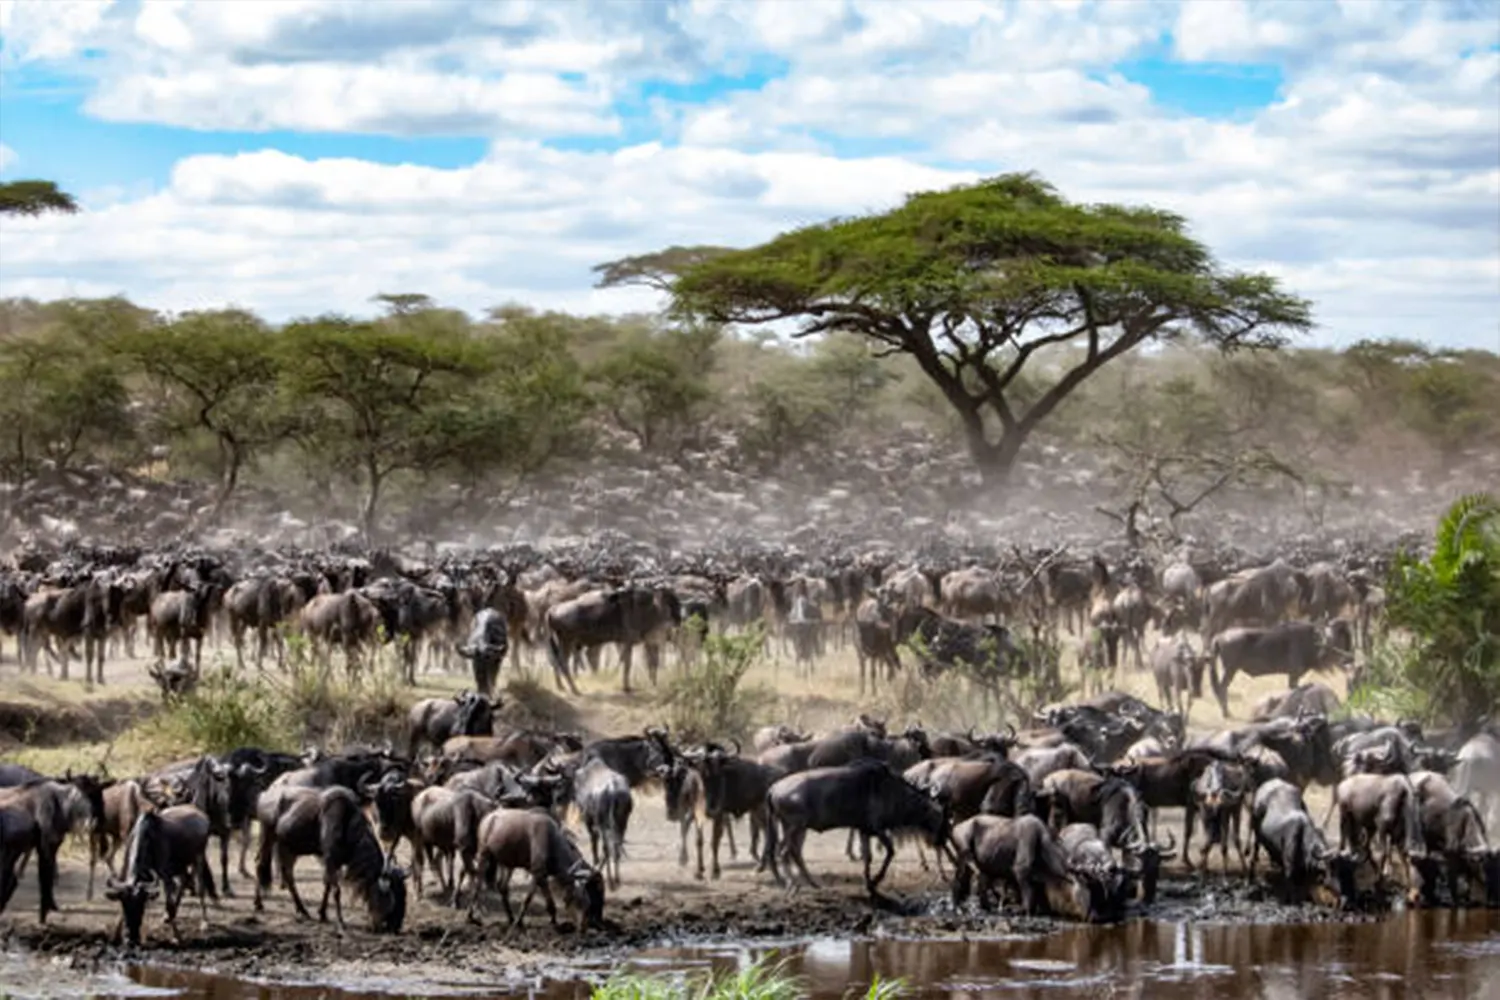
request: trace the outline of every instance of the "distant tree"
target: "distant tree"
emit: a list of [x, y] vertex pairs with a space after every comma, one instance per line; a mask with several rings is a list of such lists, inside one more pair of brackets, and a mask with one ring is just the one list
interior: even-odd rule
[[[1274, 277], [1223, 270], [1175, 214], [1156, 209], [1069, 203], [1036, 176], [1011, 174], [941, 192], [914, 195], [892, 211], [797, 229], [751, 249], [681, 248], [611, 262], [597, 267], [601, 285], [641, 284], [669, 291], [677, 313], [721, 323], [797, 322], [799, 336], [847, 331], [870, 339], [888, 351], [909, 354], [961, 419], [970, 455], [988, 482], [1004, 482], [1030, 435], [1077, 387], [1106, 364], [1146, 343], [1192, 335], [1224, 349], [1281, 347], [1289, 334], [1311, 326], [1308, 302], [1281, 291]], [[1075, 360], [1053, 373], [1045, 359], [1074, 345], [1083, 345]], [[1037, 373], [1025, 400], [1017, 394], [1023, 370]]]
[[212, 438], [216, 444], [219, 488], [208, 521], [216, 521], [237, 488], [243, 468], [261, 450], [287, 437], [293, 429], [290, 416], [280, 402], [276, 334], [257, 317], [240, 309], [189, 313], [168, 324], [141, 329], [116, 340], [113, 350], [154, 384], [161, 395], [163, 426], [176, 437], [201, 430]]
[[632, 331], [606, 348], [601, 359], [590, 368], [589, 377], [599, 388], [597, 403], [617, 427], [634, 436], [642, 451], [652, 451], [671, 440], [679, 442], [693, 431], [695, 416], [712, 395], [706, 376], [717, 331], [710, 329], [705, 350], [703, 331]]
[[55, 327], [44, 334], [6, 338], [0, 342], [0, 421], [5, 428], [0, 434], [9, 479], [23, 484], [45, 460], [61, 470], [80, 458], [125, 445], [134, 432], [129, 397], [110, 358]]
[[35, 216], [50, 212], [73, 215], [79, 209], [73, 196], [60, 190], [55, 182], [35, 179], [0, 182], [0, 215], [16, 215]]
[[371, 299], [385, 305], [390, 316], [403, 317], [429, 310], [435, 307], [434, 301], [429, 295], [418, 293], [379, 293]]

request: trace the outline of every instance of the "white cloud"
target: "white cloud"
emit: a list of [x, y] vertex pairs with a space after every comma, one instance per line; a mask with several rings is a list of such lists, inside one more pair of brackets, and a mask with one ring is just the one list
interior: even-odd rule
[[18, 161], [19, 157], [15, 150], [1, 142], [0, 145], [0, 172], [4, 171]]
[[[1314, 300], [1324, 341], [1397, 334], [1499, 348], [1500, 278], [1500, 28], [1463, 5], [1260, 3], [904, 3], [882, 0], [747, 4], [715, 0], [639, 4], [255, 2], [166, 1], [73, 8], [55, 24], [39, 24], [30, 5], [0, 6], [8, 62], [52, 61], [97, 79], [86, 108], [99, 117], [213, 129], [482, 134], [493, 142], [484, 161], [455, 170], [300, 157], [275, 150], [181, 159], [161, 190], [88, 198], [85, 214], [10, 222], [0, 237], [0, 294], [54, 294], [60, 286], [125, 292], [148, 304], [178, 309], [237, 301], [282, 317], [334, 308], [363, 312], [376, 291], [421, 291], [474, 310], [512, 298], [546, 307], [629, 309], [652, 302], [644, 293], [592, 290], [591, 264], [675, 243], [750, 243], [792, 226], [893, 205], [905, 194], [1007, 170], [1038, 170], [1071, 198], [1156, 204], [1181, 212], [1227, 265], [1268, 270]], [[1158, 52], [1168, 41], [1176, 57], [1197, 62], [1274, 60], [1285, 72], [1275, 104], [1220, 120], [1173, 111], [1113, 68], [1120, 60]], [[542, 144], [548, 137], [621, 134], [616, 102], [650, 80], [681, 84], [778, 63], [786, 69], [767, 85], [698, 104], [656, 97], [648, 110], [665, 128], [660, 139], [612, 152], [565, 152]], [[883, 156], [856, 155], [869, 147], [906, 150]], [[93, 61], [71, 58], [85, 48], [105, 52]]]

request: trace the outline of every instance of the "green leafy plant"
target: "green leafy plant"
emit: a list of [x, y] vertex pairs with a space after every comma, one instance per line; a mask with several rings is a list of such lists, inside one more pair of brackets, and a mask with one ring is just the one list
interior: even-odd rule
[[672, 730], [686, 739], [745, 739], [756, 722], [775, 702], [775, 694], [761, 685], [743, 686], [744, 678], [764, 654], [764, 630], [757, 627], [738, 635], [708, 635], [704, 638], [702, 654], [696, 662], [675, 676], [665, 685], [660, 698]]

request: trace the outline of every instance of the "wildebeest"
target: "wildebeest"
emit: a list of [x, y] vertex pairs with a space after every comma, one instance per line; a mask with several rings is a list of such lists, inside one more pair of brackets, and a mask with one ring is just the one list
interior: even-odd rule
[[1058, 832], [1058, 843], [1070, 872], [1085, 889], [1088, 903], [1085, 919], [1091, 922], [1112, 922], [1122, 919], [1128, 904], [1133, 874], [1116, 862], [1095, 826], [1085, 823], [1071, 823]]
[[1175, 637], [1160, 639], [1152, 651], [1151, 666], [1161, 703], [1186, 718], [1192, 701], [1202, 695], [1202, 683], [1206, 660], [1192, 645], [1185, 633], [1178, 633]]
[[167, 923], [175, 936], [179, 935], [175, 917], [191, 877], [199, 900], [202, 923], [207, 924], [207, 899], [214, 894], [213, 880], [206, 855], [210, 831], [209, 818], [194, 805], [178, 805], [159, 811], [144, 812], [138, 818], [128, 840], [123, 868], [125, 878], [117, 881], [112, 875], [106, 882], [106, 898], [119, 903], [122, 911], [122, 925], [130, 945], [138, 947], [145, 907], [148, 901], [164, 888]]
[[254, 908], [261, 910], [263, 892], [270, 887], [273, 856], [300, 918], [311, 919], [296, 887], [294, 869], [297, 858], [310, 855], [319, 856], [324, 868], [324, 891], [318, 918], [326, 923], [329, 898], [333, 899], [340, 933], [346, 930], [342, 909], [340, 881], [348, 880], [367, 905], [372, 931], [399, 933], [406, 911], [406, 874], [386, 858], [355, 793], [339, 785], [320, 790], [273, 787], [261, 796], [257, 811], [261, 829]]
[[1255, 627], [1234, 628], [1215, 635], [1210, 645], [1210, 680], [1224, 716], [1228, 717], [1228, 693], [1230, 684], [1237, 673], [1258, 677], [1283, 673], [1287, 675], [1289, 688], [1297, 687], [1304, 673], [1335, 667], [1347, 662], [1353, 650], [1347, 641], [1347, 630], [1337, 630], [1333, 625], [1321, 627], [1305, 621], [1290, 621], [1263, 628]]
[[183, 646], [185, 657], [187, 648], [191, 646], [194, 666], [200, 670], [203, 640], [211, 622], [214, 585], [201, 583], [191, 589], [169, 591], [158, 594], [151, 602], [147, 623], [153, 642], [155, 656], [160, 660], [177, 658], [179, 644]]
[[495, 707], [488, 696], [480, 692], [463, 692], [451, 698], [429, 698], [416, 702], [408, 712], [408, 756], [415, 757], [423, 742], [440, 749], [450, 739], [461, 736], [492, 736], [494, 731], [493, 719]]
[[1241, 821], [1245, 797], [1250, 788], [1251, 777], [1243, 765], [1213, 759], [1198, 775], [1192, 785], [1193, 801], [1204, 825], [1205, 842], [1200, 851], [1200, 870], [1206, 871], [1209, 855], [1214, 846], [1220, 846], [1222, 868], [1227, 871], [1229, 845], [1233, 844], [1240, 861], [1242, 871], [1246, 869], [1246, 858], [1241, 837]]
[[[481, 821], [473, 892], [469, 908], [469, 919], [475, 922], [481, 887], [498, 885], [502, 903], [511, 926], [521, 926], [534, 894], [541, 893], [553, 926], [557, 926], [557, 911], [549, 885], [554, 882], [563, 888], [566, 902], [581, 914], [579, 930], [602, 924], [605, 889], [603, 876], [586, 862], [575, 843], [552, 816], [543, 811], [498, 808]], [[512, 872], [519, 869], [529, 872], [532, 882], [519, 913], [512, 911], [509, 898], [509, 884]]]
[[1335, 791], [1334, 799], [1340, 815], [1340, 849], [1351, 849], [1372, 857], [1378, 840], [1384, 846], [1378, 869], [1382, 878], [1388, 874], [1390, 857], [1393, 851], [1400, 856], [1406, 868], [1407, 884], [1412, 885], [1412, 860], [1425, 855], [1420, 809], [1415, 790], [1406, 775], [1356, 774], [1340, 782]]
[[636, 644], [645, 644], [649, 679], [655, 684], [661, 656], [660, 646], [670, 631], [681, 624], [681, 605], [675, 594], [667, 587], [632, 586], [589, 593], [554, 606], [547, 612], [548, 648], [558, 690], [562, 690], [564, 682], [573, 694], [579, 694], [572, 676], [571, 665], [576, 653], [586, 650], [596, 657], [599, 646], [610, 643], [619, 645], [622, 670], [622, 689], [629, 693], [632, 650]]
[[[479, 842], [479, 830], [483, 817], [496, 807], [495, 801], [475, 791], [467, 790], [457, 791], [442, 787], [429, 787], [418, 792], [409, 805], [412, 821], [412, 865], [417, 892], [421, 892], [424, 860], [434, 860], [440, 886], [452, 894], [453, 905], [457, 906], [463, 878], [473, 878]], [[455, 874], [455, 856], [462, 861], [462, 869]], [[446, 879], [443, 870], [444, 861], [447, 867]]]
[[633, 806], [630, 784], [625, 777], [595, 756], [585, 760], [573, 774], [572, 799], [582, 817], [589, 836], [594, 865], [604, 872], [611, 889], [618, 889], [620, 882], [620, 864], [624, 851], [623, 845]]
[[[40, 893], [40, 919], [44, 923], [48, 914], [59, 910], [54, 894], [57, 871], [56, 854], [70, 831], [102, 813], [102, 783], [88, 776], [74, 776], [70, 774], [63, 780], [37, 779], [9, 788], [0, 788], [0, 809], [14, 808], [27, 815], [35, 826], [34, 842], [37, 856]], [[17, 823], [13, 827], [19, 829], [25, 824]]]
[[509, 646], [509, 640], [506, 619], [503, 613], [492, 608], [483, 608], [474, 617], [468, 637], [458, 648], [459, 655], [469, 660], [471, 664], [476, 692], [486, 696], [492, 694]]
[[1254, 840], [1249, 863], [1249, 872], [1253, 877], [1260, 849], [1264, 847], [1273, 862], [1280, 867], [1283, 877], [1283, 895], [1289, 901], [1305, 898], [1305, 894], [1328, 873], [1330, 859], [1334, 856], [1322, 834], [1308, 813], [1300, 790], [1289, 782], [1274, 779], [1260, 786], [1255, 793], [1252, 810], [1252, 824]]
[[864, 872], [867, 891], [874, 898], [894, 856], [893, 832], [917, 831], [926, 835], [931, 845], [945, 850], [949, 824], [945, 811], [940, 805], [911, 786], [882, 762], [862, 760], [846, 766], [818, 768], [787, 776], [774, 783], [767, 792], [768, 821], [765, 856], [778, 884], [785, 884], [778, 863], [778, 844], [782, 860], [794, 865], [808, 885], [817, 888], [801, 854], [807, 833], [843, 828], [879, 841], [886, 853], [879, 872], [871, 877], [871, 852], [864, 852]]
[[1261, 722], [1280, 717], [1294, 718], [1300, 715], [1313, 714], [1332, 716], [1342, 705], [1336, 693], [1325, 684], [1315, 682], [1302, 684], [1289, 691], [1267, 695], [1252, 707], [1251, 720]]
[[1146, 843], [1146, 807], [1138, 790], [1127, 781], [1089, 771], [1064, 770], [1049, 774], [1035, 794], [1038, 815], [1052, 815], [1054, 827], [1060, 828], [1070, 823], [1088, 823], [1098, 827], [1107, 845], [1113, 849]]
[[1088, 909], [1087, 893], [1075, 880], [1052, 831], [1036, 816], [1009, 818], [981, 815], [958, 824], [951, 833], [956, 855], [952, 897], [956, 906], [964, 905], [970, 893], [975, 873], [979, 878], [979, 898], [982, 907], [990, 908], [993, 884], [999, 880], [1017, 891], [1023, 911], [1029, 915], [1044, 914], [1050, 909], [1049, 897], [1073, 893], [1071, 904], [1083, 913]]
[[772, 785], [788, 773], [780, 768], [732, 754], [715, 744], [708, 744], [698, 752], [686, 754], [685, 758], [701, 777], [703, 790], [703, 813], [712, 825], [711, 838], [712, 878], [720, 878], [719, 848], [722, 835], [729, 834], [731, 854], [734, 854], [733, 821], [740, 816], [748, 816], [751, 835], [751, 851], [754, 855], [767, 823], [766, 795]]
[[[1418, 799], [1423, 837], [1429, 858], [1442, 859], [1453, 905], [1462, 905], [1461, 881], [1467, 877], [1472, 884], [1483, 887], [1486, 905], [1492, 908], [1500, 906], [1500, 854], [1490, 845], [1485, 824], [1474, 804], [1458, 793], [1441, 774], [1420, 770], [1409, 777]], [[1422, 886], [1429, 903], [1432, 897], [1432, 884]]]
[[884, 666], [888, 682], [893, 680], [900, 667], [895, 634], [895, 610], [876, 596], [868, 596], [861, 601], [855, 611], [855, 645], [859, 676], [859, 692], [865, 694], [867, 671], [869, 691], [874, 691], [878, 668]]

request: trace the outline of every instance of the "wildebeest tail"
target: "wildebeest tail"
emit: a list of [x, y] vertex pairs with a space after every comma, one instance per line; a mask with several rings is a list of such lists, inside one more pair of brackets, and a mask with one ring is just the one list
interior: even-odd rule
[[561, 641], [554, 629], [546, 628], [546, 641], [549, 659], [554, 669], [560, 673], [566, 673], [568, 668]]

